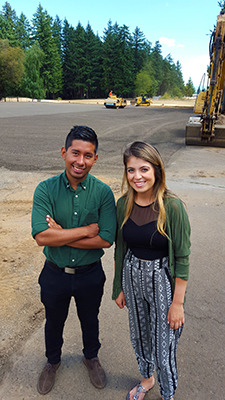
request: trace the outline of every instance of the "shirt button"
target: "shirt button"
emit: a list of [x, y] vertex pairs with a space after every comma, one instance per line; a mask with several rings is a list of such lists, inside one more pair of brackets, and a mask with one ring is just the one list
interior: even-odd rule
[[85, 189], [86, 189], [86, 186], [82, 187]]
[[78, 195], [75, 195], [76, 198], [78, 198]]
[[72, 259], [72, 263], [73, 262], [76, 260]]
[[75, 215], [77, 215], [77, 212], [74, 212]]

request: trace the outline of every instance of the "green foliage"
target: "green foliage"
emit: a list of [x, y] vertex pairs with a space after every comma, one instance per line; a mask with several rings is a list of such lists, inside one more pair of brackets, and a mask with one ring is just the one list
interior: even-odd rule
[[31, 35], [31, 27], [29, 22], [25, 15], [22, 13], [21, 12], [20, 18], [17, 19], [16, 24], [16, 29], [19, 41], [20, 47], [21, 47], [24, 49], [25, 49], [29, 48], [32, 42]]
[[[132, 35], [126, 25], [120, 26], [110, 20], [104, 30], [102, 38], [94, 34], [89, 22], [85, 30], [79, 22], [76, 28], [68, 24], [66, 19], [62, 22], [58, 16], [53, 19], [40, 3], [30, 24], [23, 12], [18, 18], [8, 2], [3, 5], [0, 15], [0, 39], [7, 40], [10, 48], [20, 48], [25, 51], [23, 81], [15, 87], [15, 83], [10, 86], [9, 81], [4, 84], [9, 95], [16, 92], [25, 96], [41, 98], [45, 95], [48, 98], [57, 98], [61, 97], [66, 99], [77, 98], [106, 97], [111, 89], [118, 95], [126, 97], [132, 97], [136, 94], [147, 93], [151, 96], [167, 94], [171, 96], [181, 97], [185, 93], [191, 91], [189, 85], [184, 86], [181, 66], [178, 60], [175, 64], [170, 54], [163, 58], [159, 41], [153, 46], [145, 37], [143, 33], [137, 25]], [[7, 74], [1, 77], [2, 86]], [[220, 2], [220, 7], [224, 6], [224, 2]]]
[[135, 94], [138, 95], [140, 95], [149, 92], [151, 87], [151, 79], [149, 75], [146, 71], [142, 71], [137, 74], [135, 82]]
[[21, 84], [21, 96], [31, 98], [40, 99], [45, 97], [45, 92], [42, 79], [41, 80], [40, 72], [44, 56], [43, 52], [36, 41], [32, 46], [32, 47], [26, 50], [25, 54], [25, 58], [24, 67], [25, 67], [24, 74]]
[[162, 98], [166, 100], [171, 99], [171, 95], [169, 93], [165, 92], [163, 95], [162, 97], [161, 95]]
[[62, 87], [62, 69], [60, 56], [58, 51], [56, 38], [53, 35], [52, 22], [52, 18], [48, 14], [46, 10], [44, 11], [40, 3], [34, 16], [32, 21], [33, 23], [33, 36], [36, 41], [38, 41], [40, 47], [44, 53], [44, 57], [41, 69], [41, 74], [46, 92], [46, 96], [54, 98], [61, 93]]
[[75, 31], [73, 27], [69, 25], [67, 20], [65, 20], [62, 35], [62, 49], [63, 71], [63, 77], [64, 83], [63, 92], [64, 98], [75, 98], [75, 79], [76, 61], [76, 57], [74, 52], [75, 40]]
[[192, 97], [195, 92], [195, 89], [192, 81], [190, 77], [186, 85], [185, 86], [184, 91], [184, 95], [187, 97]]
[[8, 2], [7, 2], [3, 5], [2, 10], [3, 10], [1, 14], [0, 23], [1, 39], [7, 39], [10, 46], [14, 47], [19, 46], [19, 40], [18, 33], [16, 27], [17, 22], [17, 18], [15, 10], [13, 10]]
[[96, 97], [101, 97], [101, 91], [100, 86], [102, 71], [102, 60], [101, 55], [102, 47], [102, 43], [99, 37], [95, 35], [91, 28], [90, 24], [88, 23], [85, 33], [85, 47], [86, 51], [85, 52], [86, 74], [86, 98]]
[[17, 96], [18, 94], [17, 90], [19, 86], [23, 76], [24, 68], [23, 61], [24, 63], [24, 53], [22, 49], [18, 47], [11, 47], [7, 39], [3, 40], [0, 39], [0, 98], [15, 95], [13, 96]]
[[221, 7], [221, 11], [225, 11], [225, 0], [221, 1], [218, 1], [218, 5]]

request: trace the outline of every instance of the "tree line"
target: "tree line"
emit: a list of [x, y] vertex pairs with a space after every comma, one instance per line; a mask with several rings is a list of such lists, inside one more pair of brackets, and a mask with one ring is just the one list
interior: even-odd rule
[[146, 93], [150, 96], [164, 95], [181, 97], [185, 95], [190, 96], [195, 92], [191, 77], [185, 86], [180, 61], [175, 64], [170, 54], [163, 58], [159, 41], [153, 45], [145, 37], [144, 33], [137, 26], [131, 35], [127, 25], [120, 26], [109, 20], [102, 37], [94, 33], [89, 22], [86, 29], [79, 22], [75, 29], [67, 20], [61, 21], [57, 15], [54, 20], [40, 4], [34, 14], [31, 23], [23, 13], [18, 17], [7, 1], [3, 6], [0, 15], [0, 98], [10, 96], [17, 96], [41, 99], [46, 98], [52, 99], [99, 98], [106, 97], [110, 90], [119, 95], [130, 97]]

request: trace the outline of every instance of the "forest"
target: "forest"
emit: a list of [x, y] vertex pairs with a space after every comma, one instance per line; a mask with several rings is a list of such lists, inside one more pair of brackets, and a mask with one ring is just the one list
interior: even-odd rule
[[80, 22], [74, 28], [65, 18], [62, 22], [58, 16], [53, 19], [40, 3], [30, 22], [22, 11], [19, 18], [8, 2], [5, 2], [0, 13], [0, 99], [11, 96], [27, 97], [35, 99], [55, 99], [102, 98], [107, 97], [110, 90], [119, 95], [129, 98], [146, 93], [151, 97], [156, 96], [165, 96], [176, 97], [191, 96], [195, 91], [191, 77], [185, 86], [182, 73], [182, 67], [178, 60], [175, 64], [170, 54], [163, 58], [160, 44], [157, 40], [154, 45], [146, 39], [143, 31], [137, 26], [132, 34], [126, 25], [121, 26], [109, 20], [102, 37], [94, 33], [89, 22], [85, 29]]

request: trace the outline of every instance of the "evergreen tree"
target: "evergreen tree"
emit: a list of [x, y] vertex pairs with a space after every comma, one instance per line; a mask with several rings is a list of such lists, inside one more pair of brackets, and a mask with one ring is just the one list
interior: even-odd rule
[[53, 23], [52, 30], [53, 37], [55, 38], [55, 41], [60, 59], [62, 58], [62, 24], [60, 19], [58, 15], [57, 14]]
[[184, 91], [184, 95], [187, 97], [192, 97], [195, 92], [195, 88], [191, 79], [190, 77], [186, 85], [185, 86]]
[[[11, 7], [7, 0], [0, 14], [0, 39], [7, 39], [10, 47], [20, 47], [25, 50], [30, 49], [30, 53], [26, 51], [25, 66], [25, 76], [30, 82], [28, 86], [32, 87], [30, 80], [34, 79], [34, 88], [43, 82], [47, 97], [54, 98], [62, 93], [64, 98], [89, 97], [106, 96], [111, 89], [118, 95], [133, 96], [135, 85], [137, 90], [144, 89], [151, 95], [168, 93], [172, 96], [181, 96], [184, 91], [184, 85], [181, 67], [179, 60], [175, 65], [170, 53], [164, 60], [161, 53], [161, 46], [158, 40], [152, 49], [151, 43], [147, 41], [143, 32], [137, 26], [131, 36], [127, 25], [120, 26], [109, 19], [107, 27], [104, 31], [102, 39], [94, 34], [89, 23], [85, 31], [79, 21], [76, 29], [65, 20], [63, 26], [57, 14], [54, 21], [40, 4], [32, 20], [32, 27], [23, 12], [18, 19], [15, 12]], [[36, 60], [35, 55], [38, 51], [37, 44], [43, 53], [43, 58], [41, 57], [40, 76], [28, 68], [28, 60]], [[224, 8], [224, 1], [219, 1], [220, 8]], [[33, 69], [38, 70], [37, 64]], [[31, 48], [32, 43], [37, 45]], [[142, 82], [141, 87], [137, 82]]]
[[75, 82], [76, 91], [78, 97], [83, 98], [84, 94], [87, 90], [86, 77], [86, 69], [85, 48], [85, 31], [81, 24], [79, 22], [76, 28], [75, 33], [75, 43], [74, 50], [76, 58]]
[[31, 28], [30, 23], [27, 18], [22, 12], [20, 16], [17, 20], [16, 23], [16, 30], [21, 48], [26, 49], [30, 47], [31, 43]]
[[158, 40], [156, 42], [151, 54], [150, 59], [152, 63], [152, 65], [154, 69], [154, 76], [158, 86], [158, 89], [157, 94], [160, 94], [160, 87], [162, 83], [163, 79], [163, 58], [161, 52], [161, 46]]
[[176, 71], [177, 81], [177, 85], [183, 93], [184, 87], [184, 83], [182, 71], [182, 67], [179, 61], [177, 61], [176, 66]]
[[7, 2], [3, 5], [2, 10], [3, 10], [1, 14], [2, 16], [0, 20], [1, 36], [2, 39], [7, 39], [10, 46], [14, 47], [19, 46], [19, 41], [18, 34], [16, 28], [17, 22], [17, 18], [15, 10], [13, 10], [8, 2]]
[[144, 64], [147, 60], [146, 47], [148, 48], [146, 45], [145, 35], [144, 34], [140, 29], [139, 27], [136, 27], [134, 32], [133, 33], [133, 48], [134, 66], [134, 70], [135, 76], [142, 69]]
[[123, 93], [124, 82], [123, 81], [123, 59], [121, 43], [120, 32], [120, 28], [116, 22], [113, 27], [112, 45], [113, 55], [114, 55], [111, 61], [111, 67], [113, 80], [112, 85], [113, 83], [114, 92], [118, 95], [122, 95]]
[[120, 47], [121, 52], [120, 55], [119, 65], [121, 65], [121, 79], [122, 85], [121, 92], [125, 96], [127, 96], [132, 95], [134, 88], [134, 62], [132, 44], [132, 38], [130, 34], [129, 29], [126, 25], [123, 25], [120, 29], [119, 31]]
[[52, 18], [48, 14], [46, 10], [44, 12], [41, 5], [39, 4], [37, 11], [34, 15], [32, 22], [33, 22], [33, 27], [34, 39], [37, 40], [44, 54], [44, 58], [43, 63], [41, 69], [41, 74], [46, 92], [46, 97], [56, 98], [54, 97], [60, 94], [62, 89], [62, 69], [60, 57], [55, 39], [52, 32]]
[[63, 70], [63, 79], [64, 83], [63, 90], [63, 95], [65, 99], [71, 98], [75, 98], [76, 96], [75, 78], [76, 74], [76, 67], [77, 69], [75, 50], [74, 52], [75, 46], [75, 31], [73, 27], [69, 25], [67, 20], [65, 18], [63, 27], [62, 38], [62, 48]]
[[103, 62], [102, 63], [103, 68], [102, 79], [102, 87], [104, 91], [105, 95], [111, 90], [115, 91], [114, 84], [114, 72], [113, 68], [114, 64], [114, 29], [112, 25], [112, 21], [110, 20], [109, 19], [107, 29], [104, 29], [103, 36], [102, 57]]
[[2, 13], [0, 13], [0, 39], [4, 40], [5, 39], [7, 38], [7, 22]]
[[101, 61], [101, 52], [102, 44], [100, 38], [94, 34], [91, 27], [88, 22], [85, 33], [85, 63], [86, 67], [85, 71], [86, 73], [85, 79], [87, 88], [86, 97], [88, 98], [101, 96], [100, 82], [102, 70]]

